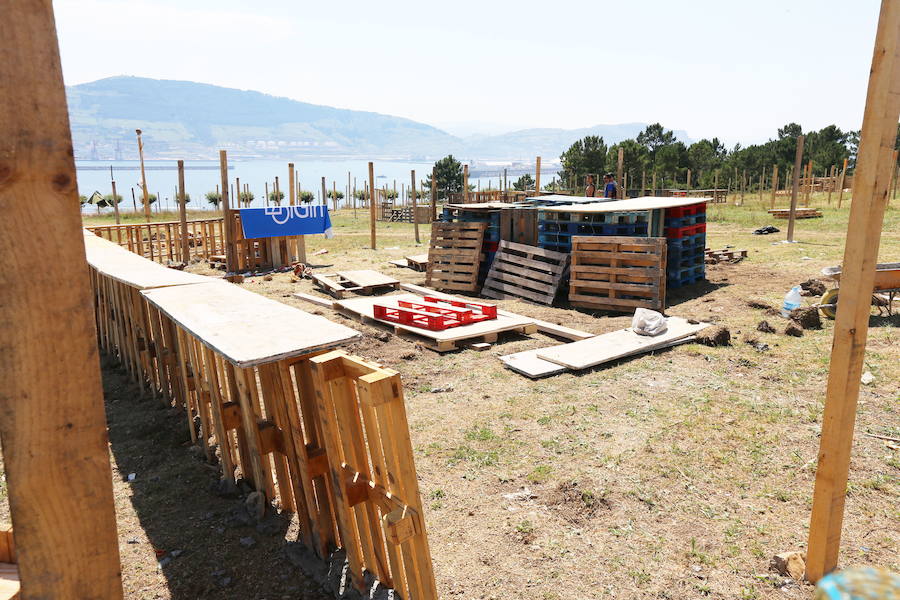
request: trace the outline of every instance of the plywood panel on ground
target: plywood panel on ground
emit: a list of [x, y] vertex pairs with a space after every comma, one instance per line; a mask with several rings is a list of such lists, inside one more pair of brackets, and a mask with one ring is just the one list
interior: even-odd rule
[[236, 285], [220, 281], [212, 281], [202, 284], [161, 288], [141, 292], [148, 301], [209, 347], [223, 356], [238, 367], [245, 368], [337, 346], [359, 337], [359, 333], [347, 327], [243, 289]]

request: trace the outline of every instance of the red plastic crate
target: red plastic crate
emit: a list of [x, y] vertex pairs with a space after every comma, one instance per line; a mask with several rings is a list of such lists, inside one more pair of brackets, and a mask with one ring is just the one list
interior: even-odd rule
[[499, 249], [499, 242], [495, 241], [494, 242], [488, 241], [483, 241], [482, 252], [497, 252]]
[[665, 218], [681, 218], [687, 216], [692, 216], [706, 212], [706, 202], [702, 202], [690, 205], [670, 208], [666, 209]]
[[[496, 318], [496, 307], [492, 305], [476, 305], [459, 308], [467, 303], [440, 300], [432, 297], [426, 297], [423, 302], [403, 300], [398, 300], [398, 306], [373, 305], [373, 316], [377, 319], [385, 320], [404, 325], [436, 331]], [[479, 307], [491, 309], [483, 312]]]
[[678, 239], [706, 232], [706, 224], [703, 223], [677, 228], [666, 228], [666, 239]]

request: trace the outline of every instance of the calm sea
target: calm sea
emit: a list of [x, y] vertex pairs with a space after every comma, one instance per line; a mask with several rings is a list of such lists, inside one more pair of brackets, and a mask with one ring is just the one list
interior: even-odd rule
[[[139, 184], [141, 180], [139, 161], [95, 161], [77, 160], [76, 165], [79, 193], [89, 197], [96, 191], [105, 194], [111, 194], [110, 165], [117, 185], [117, 192], [124, 198], [119, 207], [128, 210], [132, 208], [132, 189], [140, 208], [141, 190]], [[334, 186], [344, 193], [346, 206], [348, 173], [350, 177], [350, 186], [362, 190], [368, 177], [368, 162], [364, 160], [334, 160], [313, 159], [294, 161], [301, 188], [316, 193], [317, 203], [321, 195], [321, 178], [325, 177], [328, 191]], [[229, 180], [233, 184], [236, 178], [240, 178], [242, 187], [247, 183], [255, 197], [252, 206], [264, 206], [265, 184], [271, 192], [277, 175], [281, 191], [287, 194], [288, 170], [287, 161], [248, 160], [229, 160]], [[189, 209], [213, 209], [205, 200], [205, 193], [215, 190], [220, 183], [218, 161], [185, 161], [185, 188], [191, 199]], [[396, 188], [398, 192], [409, 186], [411, 169], [416, 171], [417, 187], [430, 173], [434, 163], [382, 161], [374, 163], [377, 188]], [[162, 208], [175, 208], [177, 180], [176, 160], [147, 160], [145, 164], [149, 192], [161, 198]], [[487, 187], [491, 182], [496, 189], [499, 180], [470, 178], [470, 184]], [[96, 207], [86, 204], [82, 211], [96, 214]]]

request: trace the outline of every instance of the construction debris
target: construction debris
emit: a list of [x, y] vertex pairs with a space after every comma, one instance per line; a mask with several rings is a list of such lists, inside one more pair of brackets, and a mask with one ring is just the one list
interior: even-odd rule
[[786, 336], [787, 335], [795, 337], [803, 337], [803, 329], [798, 325], [792, 321], [787, 324], [784, 332]]
[[802, 290], [801, 295], [804, 296], [821, 296], [826, 292], [827, 288], [824, 282], [818, 279], [812, 278], [801, 283], [800, 286]]
[[730, 332], [725, 326], [716, 326], [715, 327], [711, 327], [697, 334], [696, 341], [702, 344], [713, 347], [730, 345], [730, 341], [731, 337]]
[[802, 580], [805, 574], [805, 562], [806, 556], [805, 552], [795, 551], [790, 552], [785, 552], [777, 554], [771, 559], [770, 565], [770, 569], [784, 576], [788, 576], [798, 580]]
[[802, 307], [793, 310], [790, 314], [790, 319], [799, 325], [804, 329], [822, 329], [822, 321], [818, 309], [815, 307]]

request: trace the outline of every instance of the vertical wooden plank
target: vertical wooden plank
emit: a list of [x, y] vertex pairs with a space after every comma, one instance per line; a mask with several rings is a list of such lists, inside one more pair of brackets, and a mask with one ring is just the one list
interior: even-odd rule
[[[147, 222], [151, 222], [151, 209], [149, 199], [149, 193], [147, 185], [144, 163], [143, 151], [142, 132], [140, 129], [136, 129], [136, 134], [138, 143], [139, 157], [140, 161], [142, 197], [145, 216]], [[160, 202], [159, 197], [156, 202]]]
[[837, 207], [841, 209], [844, 188], [845, 182], [845, 178], [847, 169], [848, 159], [844, 159], [843, 164], [840, 175], [838, 187], [839, 187], [838, 196], [838, 200]]
[[14, 524], [22, 598], [123, 598], [106, 425], [90, 284], [86, 263], [68, 115], [51, 2], [35, 0], [4, 1], [0, 23], [0, 97], [0, 239], [4, 267], [0, 272], [0, 345], [3, 349], [3, 366], [0, 370], [0, 428], [11, 518]]
[[[256, 490], [264, 494], [267, 492], [267, 482], [270, 477], [264, 468], [260, 448], [261, 447], [254, 400], [251, 386], [256, 387], [255, 375], [252, 369], [243, 369], [235, 367], [234, 372], [235, 381], [238, 391], [237, 397], [241, 410], [241, 417], [247, 445], [249, 464]], [[267, 500], [272, 498], [267, 496]]]
[[621, 186], [621, 183], [623, 179], [623, 172], [624, 150], [621, 146], [618, 149], [617, 162], [617, 166], [616, 181], [618, 189], [617, 192], [617, 199], [624, 199], [624, 191]]
[[808, 542], [807, 578], [814, 583], [836, 567], [839, 551], [847, 481], [858, 398], [871, 309], [870, 302], [892, 167], [892, 161], [900, 106], [900, 2], [884, 0], [881, 7], [862, 127], [841, 279], [842, 292], [837, 311], [819, 450]]
[[432, 171], [431, 188], [431, 220], [433, 221], [437, 219], [436, 208], [437, 204], [437, 191], [436, 172], [436, 168], [433, 167]]
[[237, 268], [237, 261], [233, 234], [230, 204], [228, 193], [229, 186], [228, 175], [227, 152], [221, 149], [219, 153], [220, 166], [221, 188], [221, 201], [223, 213], [223, 228], [224, 246], [226, 261], [226, 272], [231, 273]]
[[417, 200], [416, 195], [416, 189], [415, 170], [411, 170], [411, 186], [410, 188], [412, 212], [414, 228], [414, 235], [416, 244], [421, 243], [420, 238], [418, 222]]
[[369, 185], [369, 196], [370, 228], [370, 246], [373, 250], [377, 248], [376, 243], [376, 218], [374, 172], [374, 164], [370, 162], [368, 163]]
[[802, 167], [802, 159], [805, 135], [798, 136], [793, 173], [792, 188], [787, 237], [787, 242], [793, 242], [793, 236], [796, 212], [800, 183], [800, 178]]
[[209, 391], [209, 400], [213, 424], [215, 430], [216, 440], [219, 447], [223, 471], [223, 477], [229, 480], [234, 481], [234, 461], [233, 446], [229, 432], [225, 429], [222, 405], [224, 400], [215, 357], [212, 350], [204, 346], [197, 345], [197, 362], [203, 365], [204, 379]]
[[778, 164], [773, 165], [772, 188], [770, 208], [774, 209], [775, 205], [777, 188], [778, 186]]
[[278, 450], [271, 452], [271, 460], [274, 465], [278, 487], [278, 493], [282, 509], [288, 512], [295, 512], [295, 507], [292, 483], [288, 468], [287, 455], [289, 451], [287, 447], [290, 434], [286, 417], [283, 411], [284, 401], [282, 388], [279, 381], [272, 377], [272, 370], [267, 367], [272, 365], [259, 366], [260, 396], [266, 412], [266, 418], [282, 431], [282, 437], [284, 454]]
[[541, 157], [537, 155], [536, 160], [535, 193], [536, 197], [541, 195], [541, 188], [540, 184], [541, 178]]

